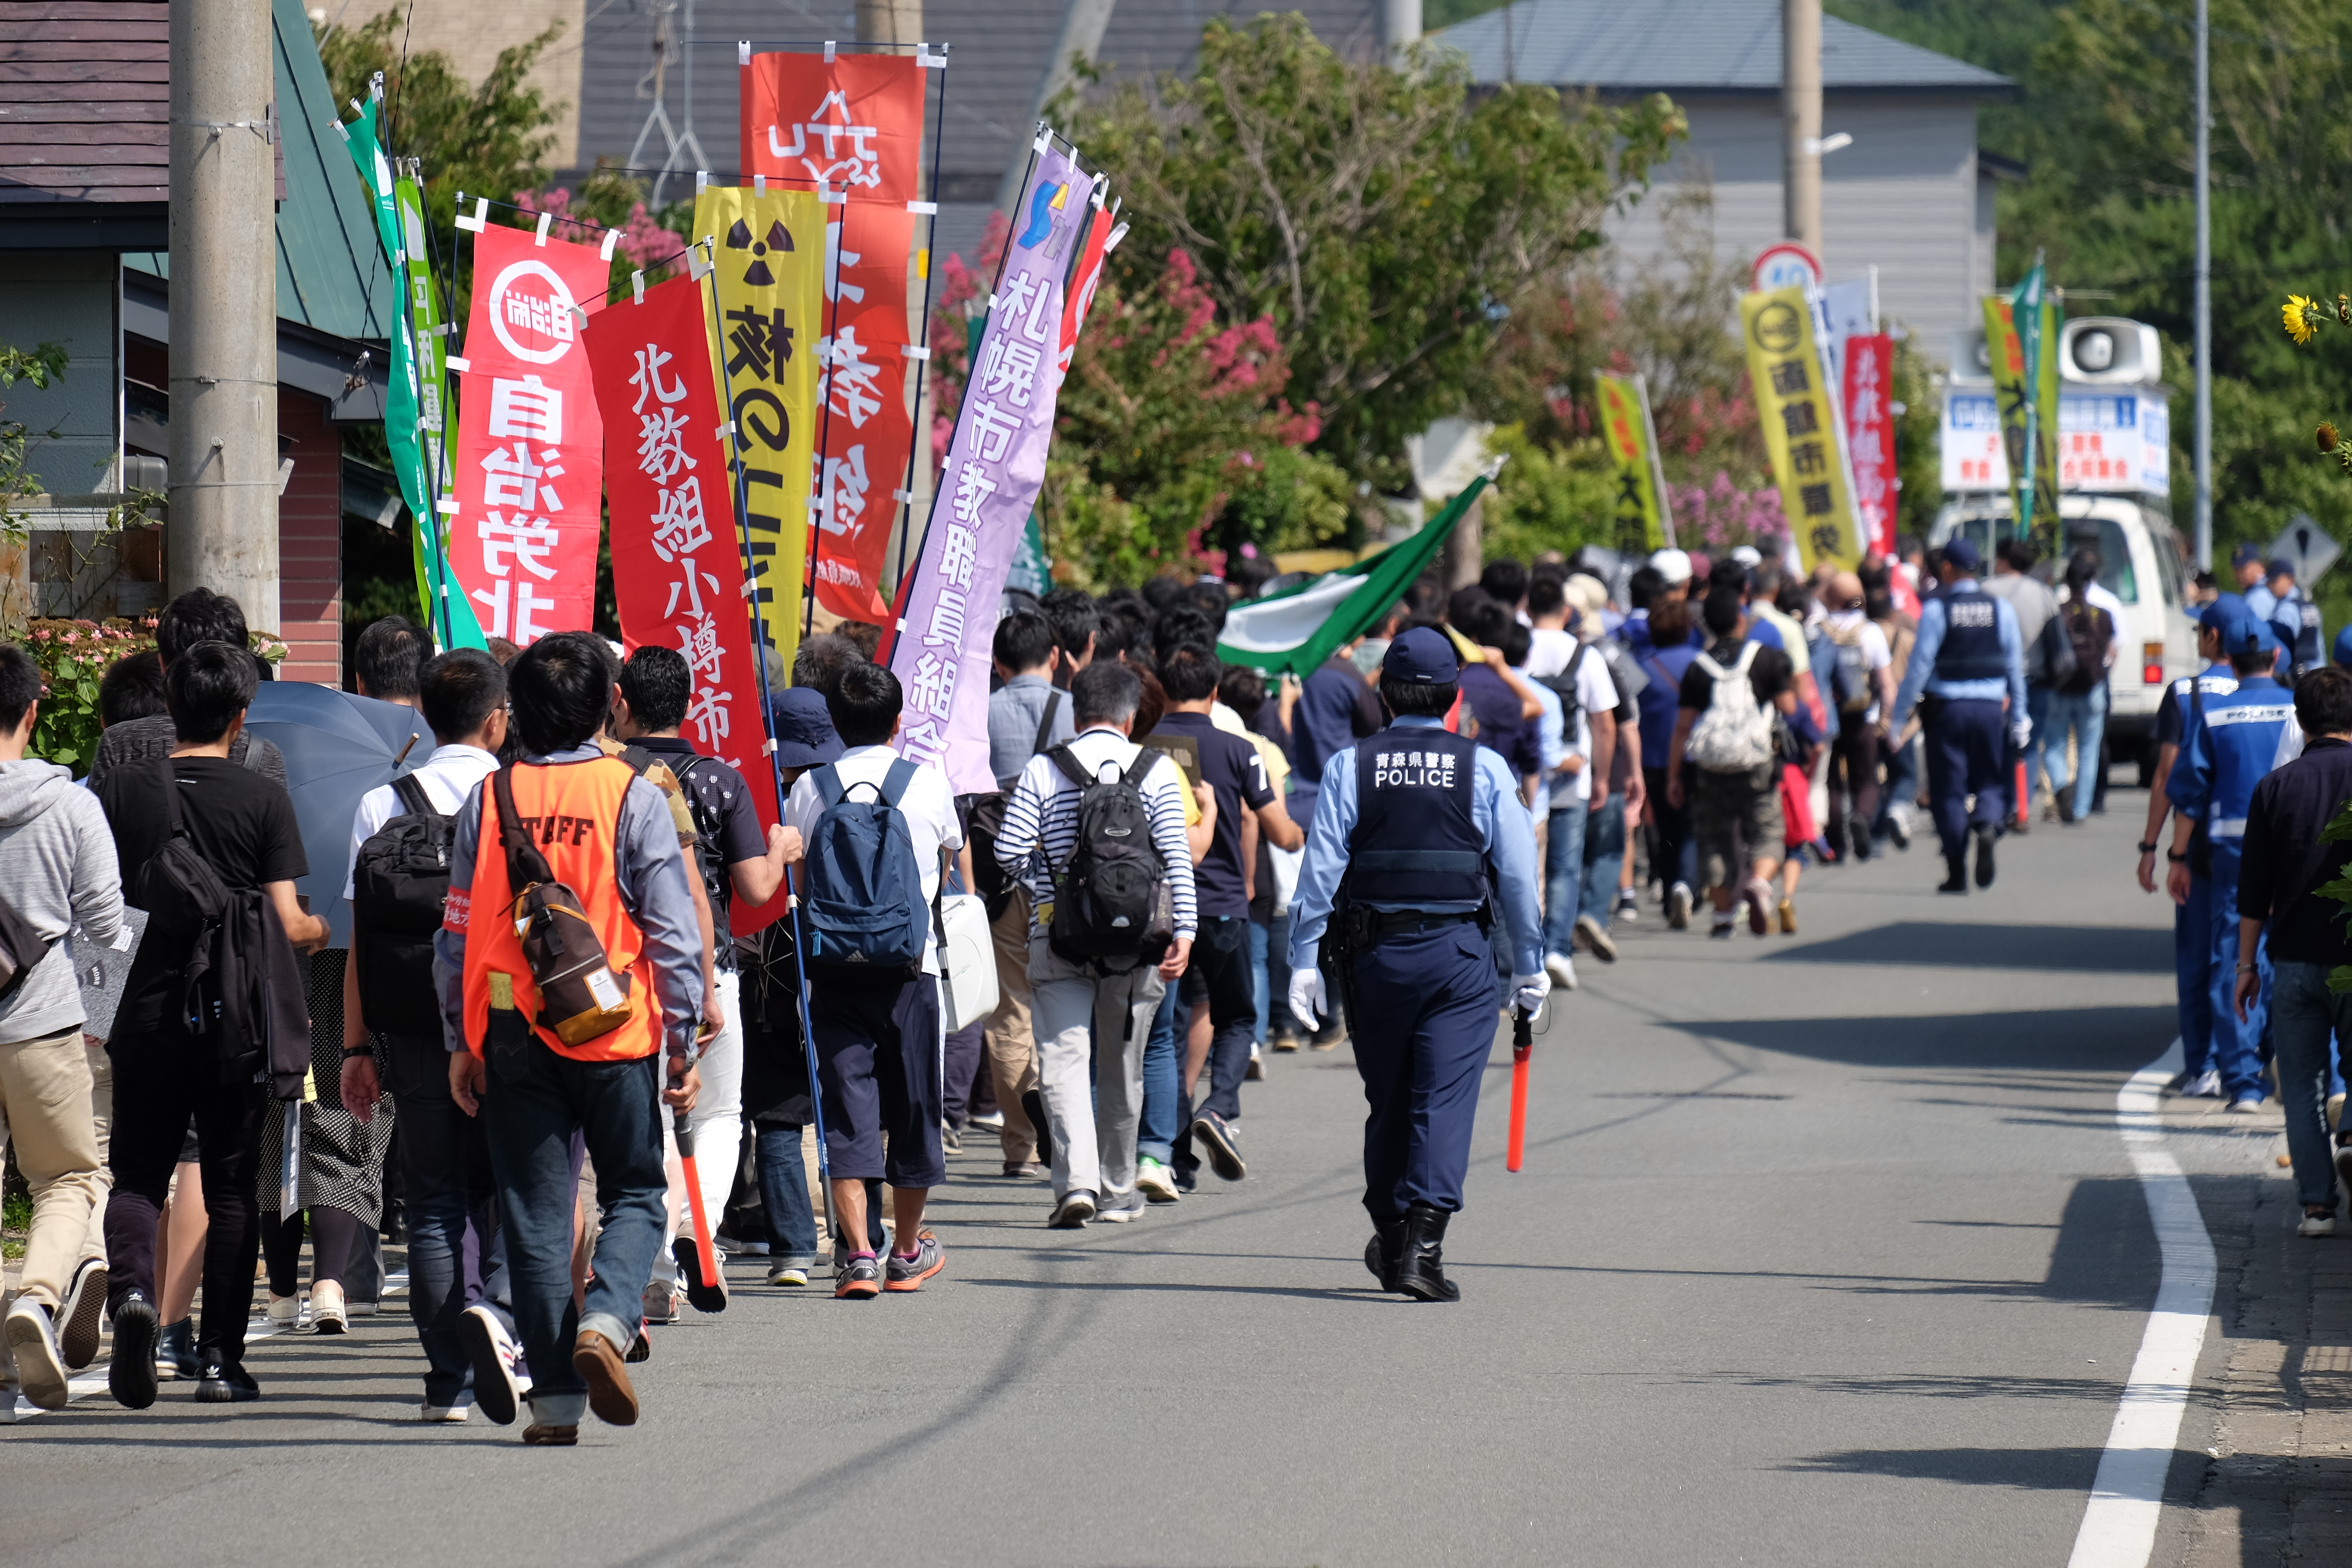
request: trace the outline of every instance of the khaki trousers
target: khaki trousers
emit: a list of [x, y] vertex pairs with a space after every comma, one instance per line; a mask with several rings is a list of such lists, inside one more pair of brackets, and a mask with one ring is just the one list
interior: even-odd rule
[[108, 1160], [112, 1107], [111, 1063], [103, 1044], [91, 1044], [84, 1036], [87, 1058], [92, 1079], [92, 1107], [98, 1160], [98, 1194], [80, 1255], [80, 1261], [104, 1261], [105, 1255], [103, 1223], [113, 1176]]
[[11, 1142], [33, 1197], [34, 1208], [18, 1293], [55, 1309], [84, 1250], [93, 1210], [107, 1192], [92, 1113], [92, 1079], [79, 1025], [58, 1034], [0, 1045], [0, 1142]]
[[998, 1106], [1005, 1121], [1000, 1138], [1005, 1163], [1034, 1161], [1037, 1151], [1035, 1133], [1023, 1107], [1023, 1095], [1039, 1087], [1029, 975], [1030, 898], [1025, 890], [1016, 889], [1005, 911], [992, 928], [1000, 988], [1000, 1005], [984, 1025], [984, 1040]]

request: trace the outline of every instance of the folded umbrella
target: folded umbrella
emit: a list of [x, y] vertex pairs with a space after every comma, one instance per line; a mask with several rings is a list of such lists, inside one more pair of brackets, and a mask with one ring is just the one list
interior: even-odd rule
[[289, 788], [303, 839], [309, 872], [295, 884], [313, 912], [330, 922], [329, 947], [348, 948], [352, 940], [349, 905], [343, 896], [350, 868], [352, 828], [361, 798], [410, 771], [430, 755], [434, 743], [420, 714], [413, 709], [343, 692], [315, 683], [271, 681], [261, 684], [247, 716], [247, 731], [276, 745], [286, 760]]

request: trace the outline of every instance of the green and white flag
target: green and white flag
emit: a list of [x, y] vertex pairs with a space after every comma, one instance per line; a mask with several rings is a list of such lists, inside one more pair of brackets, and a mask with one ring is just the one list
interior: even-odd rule
[[1432, 521], [1413, 535], [1360, 561], [1276, 595], [1238, 605], [1230, 611], [1217, 646], [1219, 658], [1275, 673], [1290, 672], [1304, 678], [1327, 663], [1339, 647], [1369, 633], [1422, 574], [1468, 508], [1499, 471], [1499, 463], [1476, 478]]

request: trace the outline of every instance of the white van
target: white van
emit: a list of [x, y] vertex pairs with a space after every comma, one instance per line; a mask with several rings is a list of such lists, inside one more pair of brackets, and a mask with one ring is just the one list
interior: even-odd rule
[[[2068, 555], [2085, 546], [2096, 550], [2102, 563], [2099, 581], [2125, 606], [2118, 655], [2110, 675], [2109, 752], [2116, 761], [2137, 760], [2143, 787], [2151, 781], [2155, 765], [2155, 721], [2167, 683], [2198, 670], [2195, 621], [2184, 606], [2189, 574], [2183, 542], [2164, 511], [2132, 496], [2068, 493], [2059, 499]], [[1937, 547], [1963, 533], [1977, 547], [1989, 574], [1996, 542], [2010, 535], [2011, 510], [2006, 496], [1968, 495], [1948, 502], [1939, 512], [1928, 542]], [[2048, 563], [2053, 582], [2063, 575], [2063, 557]]]

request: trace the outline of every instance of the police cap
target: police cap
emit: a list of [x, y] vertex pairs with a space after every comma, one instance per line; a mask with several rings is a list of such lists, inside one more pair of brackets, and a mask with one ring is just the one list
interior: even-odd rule
[[1440, 686], [1456, 681], [1459, 676], [1459, 664], [1452, 643], [1440, 630], [1423, 626], [1407, 630], [1390, 644], [1381, 664], [1382, 677], [1391, 680]]

